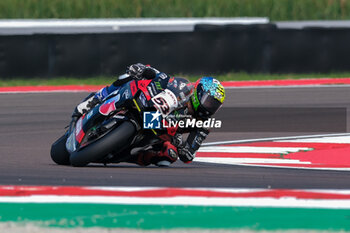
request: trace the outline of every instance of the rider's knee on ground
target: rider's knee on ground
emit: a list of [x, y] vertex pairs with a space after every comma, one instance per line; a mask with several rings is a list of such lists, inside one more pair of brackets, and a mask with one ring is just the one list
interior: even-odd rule
[[138, 153], [138, 155], [132, 160], [134, 161], [129, 161], [137, 164], [141, 166], [147, 166], [151, 164], [159, 165], [160, 164], [166, 164], [161, 162], [163, 161], [167, 161], [169, 165], [177, 161], [178, 157], [177, 151], [176, 147], [171, 144], [167, 142], [163, 144], [163, 147], [161, 151], [151, 151], [151, 150]]

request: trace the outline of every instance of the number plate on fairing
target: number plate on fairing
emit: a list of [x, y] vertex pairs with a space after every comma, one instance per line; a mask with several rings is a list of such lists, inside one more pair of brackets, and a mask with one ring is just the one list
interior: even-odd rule
[[165, 117], [178, 107], [178, 102], [176, 97], [174, 93], [171, 91], [167, 89], [165, 89], [165, 90], [157, 95], [151, 99], [156, 109], [161, 113], [163, 117]]

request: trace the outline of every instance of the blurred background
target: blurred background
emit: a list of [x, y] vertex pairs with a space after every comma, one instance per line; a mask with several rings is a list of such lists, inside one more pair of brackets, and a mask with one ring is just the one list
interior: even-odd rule
[[316, 20], [345, 20], [350, 18], [350, 2], [346, 0], [247, 0], [243, 1], [239, 0], [222, 0], [218, 1], [206, 0], [97, 0], [76, 0], [72, 1], [68, 0], [2, 0], [0, 3], [0, 18], [5, 19], [11, 19], [24, 18], [31, 19], [64, 18], [68, 19], [73, 18], [122, 18], [167, 17], [267, 17], [272, 21]]
[[318, 77], [350, 77], [350, 0], [222, 0], [218, 1], [204, 0], [28, 0], [1, 0], [0, 8], [0, 80], [19, 79], [21, 83], [28, 78], [45, 80], [59, 77], [84, 78], [92, 78], [104, 81], [110, 77], [123, 73], [127, 65], [138, 62], [149, 64], [169, 74], [181, 74], [192, 78], [204, 75], [216, 75], [223, 80], [260, 79]]

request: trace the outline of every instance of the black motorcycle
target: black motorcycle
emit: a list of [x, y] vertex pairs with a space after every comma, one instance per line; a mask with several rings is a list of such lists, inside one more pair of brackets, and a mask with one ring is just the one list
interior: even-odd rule
[[147, 126], [145, 120], [146, 114], [152, 114], [156, 117], [160, 115], [163, 120], [172, 113], [184, 107], [192, 94], [193, 86], [186, 79], [178, 78], [172, 78], [164, 84], [164, 80], [134, 80], [125, 84], [105, 98], [102, 103], [97, 105], [78, 119], [73, 120], [65, 134], [52, 144], [51, 149], [51, 157], [54, 162], [60, 165], [85, 166], [90, 163], [119, 163], [127, 160], [138, 152], [143, 150], [147, 150], [154, 147], [169, 139], [176, 129], [170, 127], [166, 128], [158, 125], [154, 126], [149, 121]]

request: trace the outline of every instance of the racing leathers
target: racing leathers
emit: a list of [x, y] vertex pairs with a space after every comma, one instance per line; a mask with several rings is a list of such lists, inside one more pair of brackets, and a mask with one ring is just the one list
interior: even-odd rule
[[[179, 158], [182, 162], [189, 163], [194, 159], [196, 152], [209, 133], [208, 129], [200, 128], [192, 128], [184, 129], [174, 128], [171, 130], [168, 129], [168, 137], [164, 139], [163, 143], [148, 150], [139, 152], [135, 155], [132, 155], [126, 162], [135, 163], [142, 166], [146, 166], [151, 164], [155, 164], [159, 166], [167, 166], [174, 162]], [[157, 83], [162, 82], [162, 87], [164, 88], [171, 78], [165, 74], [152, 67], [138, 63], [128, 67], [126, 75], [121, 76], [112, 84], [103, 88], [96, 93], [92, 93], [81, 103], [77, 106], [73, 114], [73, 118], [87, 112], [97, 104], [102, 102], [108, 95], [117, 90], [123, 85], [133, 80], [159, 80], [154, 82]], [[177, 110], [180, 114], [185, 115], [191, 114], [189, 110], [191, 105], [190, 101], [184, 108]], [[189, 133], [187, 139], [183, 140], [183, 133]], [[153, 86], [147, 88], [153, 98], [152, 90]]]
[[72, 116], [75, 117], [79, 117], [83, 114], [87, 112], [99, 103], [101, 103], [108, 95], [117, 90], [124, 84], [132, 80], [153, 79], [159, 76], [166, 76], [166, 74], [160, 72], [154, 68], [149, 66], [146, 66], [140, 63], [135, 64], [131, 65], [127, 68], [126, 74], [119, 76], [117, 80], [115, 81], [109, 86], [104, 87], [97, 92], [96, 93], [92, 93], [83, 100], [75, 109]]

